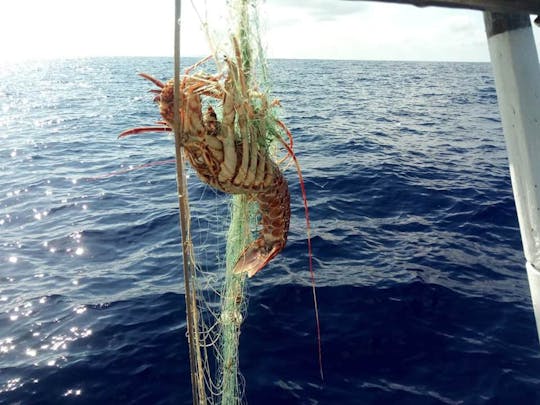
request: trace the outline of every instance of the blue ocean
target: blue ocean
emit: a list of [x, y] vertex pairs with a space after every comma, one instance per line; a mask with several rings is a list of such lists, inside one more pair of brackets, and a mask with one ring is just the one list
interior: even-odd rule
[[[270, 64], [271, 89], [283, 105], [282, 116], [294, 135], [296, 152], [303, 169], [310, 208], [314, 264], [321, 323], [324, 381], [319, 378], [315, 321], [309, 271], [303, 203], [294, 167], [285, 170], [292, 194], [291, 228], [287, 248], [247, 284], [248, 305], [240, 339], [240, 367], [245, 383], [244, 401], [253, 404], [540, 404], [540, 348], [531, 304], [493, 77], [490, 64], [356, 61], [272, 60]], [[153, 124], [159, 117], [148, 82], [135, 75], [143, 71], [165, 80], [172, 76], [173, 64], [169, 58], [95, 58], [28, 62], [0, 66], [0, 404], [191, 404], [191, 394], [175, 172], [173, 140], [165, 134], [150, 134], [118, 140], [117, 134], [130, 127]], [[198, 264], [209, 274], [221, 277], [229, 197], [212, 190], [187, 169], [193, 232]]]

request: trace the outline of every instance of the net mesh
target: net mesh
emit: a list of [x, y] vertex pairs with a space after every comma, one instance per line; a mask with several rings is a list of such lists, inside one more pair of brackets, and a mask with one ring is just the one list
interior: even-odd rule
[[[223, 256], [218, 258], [215, 272], [196, 265], [193, 283], [195, 292], [197, 312], [194, 316], [197, 324], [196, 348], [198, 360], [197, 380], [198, 402], [212, 404], [238, 404], [243, 402], [244, 382], [239, 370], [239, 344], [240, 328], [247, 311], [246, 287], [246, 274], [234, 274], [233, 269], [239, 257], [249, 243], [253, 240], [258, 221], [258, 206], [245, 195], [234, 195], [229, 204], [230, 223], [226, 237], [226, 248]], [[235, 81], [236, 87], [229, 91], [236, 92], [235, 97], [246, 102], [255, 114], [244, 114], [245, 122], [235, 122], [235, 138], [247, 140], [250, 145], [256, 143], [258, 148], [276, 150], [273, 144], [283, 130], [277, 123], [274, 104], [269, 103], [267, 66], [259, 34], [260, 28], [258, 15], [259, 5], [256, 0], [233, 0], [227, 2], [228, 16], [227, 32], [210, 32], [206, 10], [198, 10], [202, 25], [208, 38], [217, 72], [226, 75], [235, 73], [227, 71], [228, 65], [222, 55], [234, 61], [245, 74], [246, 82]], [[208, 63], [200, 63], [190, 74], [203, 74]], [[219, 118], [222, 114], [221, 106], [214, 102], [213, 107]], [[213, 103], [211, 99], [205, 103]]]

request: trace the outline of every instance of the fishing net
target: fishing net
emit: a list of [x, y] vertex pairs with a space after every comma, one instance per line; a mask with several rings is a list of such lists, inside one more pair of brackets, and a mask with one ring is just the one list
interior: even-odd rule
[[[243, 379], [239, 371], [239, 357], [238, 353], [240, 328], [246, 314], [245, 273], [235, 274], [233, 269], [245, 247], [254, 239], [258, 223], [258, 206], [245, 195], [233, 195], [229, 204], [230, 222], [226, 238], [226, 248], [223, 257], [218, 258], [216, 273], [195, 265], [191, 281], [194, 291], [194, 304], [196, 311], [191, 315], [196, 325], [195, 335], [192, 340], [194, 355], [192, 362], [192, 382], [198, 386], [193, 390], [196, 402], [203, 404], [237, 404], [242, 402], [244, 386]], [[223, 31], [212, 31], [206, 10], [197, 10], [212, 52], [212, 58], [194, 67], [190, 74], [207, 75], [206, 69], [215, 69], [214, 73], [226, 75], [235, 73], [229, 71], [225, 57], [236, 61], [238, 68], [245, 73], [247, 92], [247, 102], [255, 113], [244, 118], [248, 121], [241, 124], [244, 130], [240, 130], [239, 123], [235, 123], [235, 136], [268, 151], [275, 150], [274, 142], [281, 136], [286, 136], [285, 130], [276, 118], [275, 107], [269, 98], [267, 68], [259, 33], [258, 4], [253, 0], [234, 0], [227, 2], [228, 23], [220, 25], [227, 28]], [[221, 122], [222, 110], [218, 103], [209, 98], [202, 101], [211, 104]], [[240, 98], [246, 96], [240, 87], [240, 82], [236, 82], [237, 88], [232, 89]], [[224, 278], [218, 274], [225, 274]]]

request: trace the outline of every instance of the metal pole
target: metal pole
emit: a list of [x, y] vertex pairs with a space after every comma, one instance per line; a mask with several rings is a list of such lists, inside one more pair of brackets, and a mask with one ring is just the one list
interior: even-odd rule
[[205, 390], [202, 369], [198, 331], [198, 316], [195, 292], [195, 270], [192, 255], [188, 192], [184, 170], [184, 162], [182, 142], [183, 130], [180, 118], [181, 99], [180, 88], [180, 35], [181, 13], [181, 0], [175, 0], [174, 50], [174, 131], [178, 196], [180, 216], [180, 226], [182, 241], [183, 265], [188, 339], [193, 405], [206, 404]]
[[540, 160], [538, 156], [540, 149], [540, 70], [538, 56], [528, 14], [505, 14], [485, 12], [484, 18], [502, 122], [507, 148], [513, 190], [522, 240], [531, 295], [538, 333], [540, 337], [540, 168]]

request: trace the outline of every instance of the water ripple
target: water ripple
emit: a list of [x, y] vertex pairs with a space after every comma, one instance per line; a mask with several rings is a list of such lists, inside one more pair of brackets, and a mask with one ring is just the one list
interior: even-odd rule
[[[540, 360], [493, 79], [488, 64], [277, 60], [270, 63], [274, 92], [284, 105], [283, 118], [293, 131], [298, 158], [302, 165], [310, 205], [316, 278], [318, 285], [326, 381], [319, 382], [303, 203], [294, 170], [285, 172], [291, 186], [292, 216], [288, 245], [283, 253], [249, 283], [250, 302], [241, 337], [241, 369], [247, 381], [246, 399], [254, 404], [297, 403], [342, 404], [365, 403], [539, 403]], [[174, 164], [152, 164], [170, 160], [174, 153], [171, 137], [156, 135], [119, 141], [116, 136], [127, 127], [150, 124], [158, 118], [145, 81], [135, 77], [142, 70], [164, 79], [172, 74], [172, 61], [164, 58], [99, 58], [30, 63], [1, 71], [0, 92], [0, 185], [0, 401], [7, 403], [190, 403], [189, 374]], [[201, 184], [189, 169], [193, 237], [199, 265], [214, 278], [203, 288], [211, 290], [219, 279], [228, 219], [228, 198]]]

